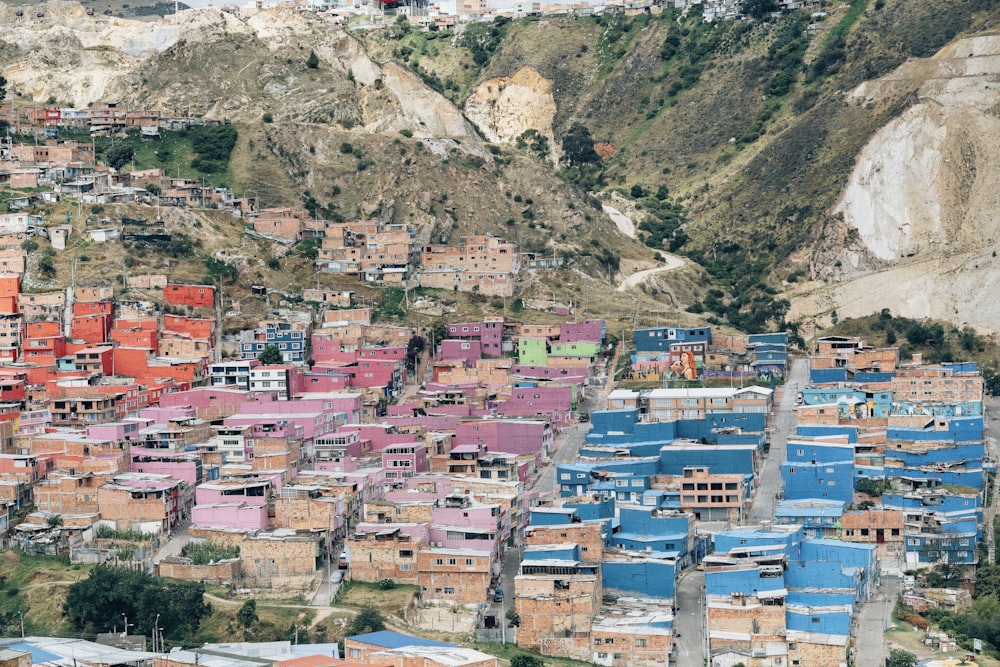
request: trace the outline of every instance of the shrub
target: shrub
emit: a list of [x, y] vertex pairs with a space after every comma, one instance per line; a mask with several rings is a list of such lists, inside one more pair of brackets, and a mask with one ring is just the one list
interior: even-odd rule
[[402, 136], [409, 138], [412, 138], [413, 134], [414, 133], [410, 130], [406, 128], [399, 130], [399, 132]]
[[306, 66], [311, 69], [317, 69], [319, 65], [319, 60], [315, 52], [311, 50], [309, 56], [306, 61]]
[[269, 112], [265, 112], [262, 117], [262, 121], [265, 123], [272, 123], [273, 121], [273, 115]]

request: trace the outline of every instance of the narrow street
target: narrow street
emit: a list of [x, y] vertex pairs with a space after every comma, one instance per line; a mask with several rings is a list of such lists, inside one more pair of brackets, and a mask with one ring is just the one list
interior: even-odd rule
[[677, 608], [674, 625], [679, 638], [677, 642], [676, 661], [671, 664], [680, 667], [703, 667], [705, 663], [705, 579], [704, 572], [696, 570], [688, 570], [678, 581], [675, 603]]
[[770, 448], [761, 468], [757, 483], [758, 487], [749, 513], [748, 523], [754, 524], [773, 519], [781, 487], [780, 466], [785, 457], [787, 440], [793, 432], [796, 426], [795, 403], [797, 394], [808, 383], [808, 363], [806, 359], [797, 358], [792, 360], [791, 370], [784, 386], [778, 390], [779, 394], [775, 404], [775, 415], [772, 422], [773, 430], [770, 439]]
[[856, 642], [855, 655], [864, 659], [856, 665], [882, 665], [888, 654], [885, 632], [891, 622], [891, 615], [899, 590], [901, 580], [897, 577], [883, 577], [880, 585], [871, 600], [863, 604], [857, 619], [857, 625], [855, 630]]

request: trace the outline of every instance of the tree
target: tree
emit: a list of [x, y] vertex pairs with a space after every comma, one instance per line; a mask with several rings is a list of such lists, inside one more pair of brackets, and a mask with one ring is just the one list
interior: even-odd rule
[[210, 613], [211, 609], [204, 601], [204, 584], [200, 582], [167, 583], [144, 572], [102, 564], [92, 570], [88, 577], [70, 586], [62, 610], [69, 621], [80, 630], [91, 632], [110, 632], [116, 624], [120, 625], [123, 614], [135, 623], [135, 631], [140, 634], [150, 634], [159, 613], [162, 627], [169, 628], [178, 638], [196, 632], [201, 619]]
[[574, 123], [567, 131], [563, 137], [562, 142], [565, 161], [571, 165], [595, 164], [600, 161], [600, 157], [594, 149], [594, 142], [589, 129], [580, 123]]
[[160, 186], [154, 183], [150, 183], [146, 185], [146, 191], [155, 196], [159, 196], [161, 194], [161, 190]]
[[319, 60], [315, 52], [311, 50], [306, 62], [306, 66], [311, 69], [317, 69], [319, 65]]
[[45, 276], [51, 278], [56, 275], [56, 267], [53, 261], [52, 256], [48, 254], [43, 254], [38, 261], [38, 270]]
[[267, 346], [258, 354], [257, 359], [264, 365], [273, 365], [282, 363], [283, 359], [282, 355], [278, 346], [273, 344]]
[[743, 10], [745, 14], [755, 19], [759, 19], [779, 9], [778, 4], [775, 0], [744, 0], [743, 5]]
[[889, 656], [886, 661], [886, 667], [915, 667], [918, 663], [917, 658], [914, 654], [902, 649], [897, 649], [893, 648], [890, 652]]
[[237, 622], [243, 627], [245, 631], [249, 630], [259, 619], [256, 610], [256, 603], [255, 599], [249, 599], [241, 606], [236, 615]]
[[133, 159], [134, 155], [134, 149], [129, 144], [119, 144], [108, 150], [107, 155], [108, 165], [117, 170], [121, 170], [125, 165]]
[[544, 667], [544, 664], [542, 660], [536, 656], [525, 654], [519, 654], [512, 658], [510, 663], [511, 667]]
[[366, 607], [354, 618], [348, 628], [346, 636], [351, 636], [381, 631], [385, 629], [384, 619], [381, 613], [373, 607]]
[[977, 598], [992, 595], [1000, 600], [1000, 565], [988, 565], [979, 565], [976, 571], [976, 582], [975, 589]]

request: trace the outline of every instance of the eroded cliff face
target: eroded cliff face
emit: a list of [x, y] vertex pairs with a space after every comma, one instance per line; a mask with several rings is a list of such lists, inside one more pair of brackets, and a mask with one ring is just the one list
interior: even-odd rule
[[866, 315], [886, 307], [902, 316], [940, 318], [994, 331], [1000, 330], [1000, 304], [990, 295], [1000, 280], [1000, 265], [994, 257], [1000, 246], [1000, 48], [1000, 32], [957, 41], [929, 59], [910, 61], [886, 77], [862, 84], [848, 95], [848, 104], [878, 104], [911, 91], [911, 105], [873, 136], [858, 158], [821, 241], [812, 249], [811, 268], [816, 281], [788, 294], [793, 300], [792, 317], [820, 317], [836, 309], [840, 317]]
[[482, 81], [471, 92], [465, 103], [465, 113], [470, 120], [476, 124], [487, 140], [497, 143], [511, 143], [527, 131], [533, 129], [547, 138], [551, 149], [550, 159], [557, 160], [553, 130], [553, 122], [556, 112], [556, 104], [553, 95], [553, 82], [543, 77], [532, 67], [523, 67], [510, 77], [499, 77]]
[[[44, 16], [25, 10], [19, 18], [14, 9], [0, 3], [0, 69], [15, 93], [42, 103], [52, 98], [59, 104], [80, 107], [111, 101], [234, 120], [258, 121], [264, 113], [271, 113], [275, 120], [338, 123], [366, 132], [394, 132], [405, 128], [420, 136], [472, 137], [475, 132], [455, 106], [408, 71], [391, 62], [384, 65], [373, 61], [353, 37], [302, 12], [275, 10], [259, 12], [246, 21], [214, 8], [181, 12], [179, 21], [142, 22], [88, 14], [76, 2], [50, 2], [38, 5]], [[311, 48], [321, 60], [320, 68], [310, 69], [304, 64]]]

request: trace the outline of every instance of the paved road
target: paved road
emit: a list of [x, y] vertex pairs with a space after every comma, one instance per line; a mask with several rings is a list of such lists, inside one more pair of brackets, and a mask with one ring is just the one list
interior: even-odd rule
[[[984, 398], [985, 423], [986, 455], [994, 461], [1000, 461], [1000, 411], [1000, 398], [994, 397]], [[984, 526], [987, 532], [986, 536], [988, 551], [988, 563], [997, 563], [996, 548], [996, 541], [999, 537], [994, 534], [994, 518], [1000, 505], [998, 498], [1000, 491], [1000, 474], [994, 481], [994, 491], [992, 497], [993, 503], [984, 510]]]
[[763, 464], [758, 481], [758, 488], [749, 515], [749, 523], [756, 524], [766, 520], [773, 520], [777, 501], [776, 495], [781, 490], [780, 465], [785, 458], [787, 438], [793, 433], [796, 423], [795, 400], [799, 390], [807, 384], [808, 376], [808, 364], [806, 359], [799, 358], [792, 361], [791, 370], [784, 388], [779, 391], [780, 402], [777, 406], [776, 417], [772, 420], [773, 429], [770, 439], [770, 450]]
[[856, 646], [854, 654], [864, 659], [858, 665], [882, 665], [888, 655], [888, 649], [885, 637], [885, 631], [891, 623], [891, 614], [900, 586], [900, 579], [896, 577], [883, 577], [881, 585], [872, 600], [863, 605], [859, 614], [856, 632]]
[[159, 564], [162, 559], [168, 556], [180, 556], [182, 550], [190, 541], [190, 537], [188, 531], [188, 527], [186, 524], [177, 529], [153, 556], [153, 564]]
[[705, 667], [705, 612], [704, 575], [703, 571], [691, 570], [682, 576], [678, 584], [675, 603], [678, 609], [674, 627], [679, 636], [677, 641], [676, 662], [670, 664], [679, 667]]

